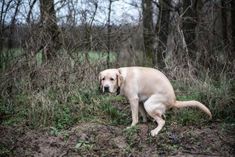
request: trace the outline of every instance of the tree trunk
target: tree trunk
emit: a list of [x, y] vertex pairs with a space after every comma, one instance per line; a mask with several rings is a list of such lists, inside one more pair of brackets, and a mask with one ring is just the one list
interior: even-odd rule
[[231, 6], [231, 16], [230, 20], [231, 19], [232, 35], [232, 49], [228, 55], [228, 57], [231, 62], [233, 66], [233, 70], [235, 67], [235, 1], [233, 0], [231, 0], [230, 4], [231, 2], [230, 8]]
[[229, 8], [228, 4], [229, 4], [226, 0], [222, 0], [221, 2], [222, 8], [221, 6], [221, 10], [222, 26], [222, 30], [223, 28], [222, 32], [223, 36], [223, 40], [224, 46], [225, 46], [229, 44], [228, 33], [228, 11], [227, 11]]
[[56, 16], [56, 12], [54, 6], [54, 1], [52, 0], [40, 0], [40, 5], [41, 19], [41, 23], [43, 27], [43, 38], [45, 39], [41, 39], [42, 41], [42, 47], [44, 48], [44, 52], [46, 59], [51, 59], [55, 57], [56, 56], [56, 52], [60, 47], [61, 44], [59, 39], [59, 35], [60, 33], [57, 24]]
[[143, 31], [144, 47], [146, 56], [146, 60], [145, 64], [149, 66], [152, 66], [154, 63], [154, 51], [153, 47], [154, 41], [153, 22], [152, 11], [152, 1], [150, 0], [142, 0], [142, 4], [143, 20]]
[[2, 57], [3, 59], [2, 55], [3, 43], [3, 34], [5, 26], [5, 20], [3, 15], [4, 11], [5, 4], [6, 5], [7, 5], [5, 1], [6, 0], [3, 0], [1, 5], [0, 20], [0, 67], [1, 69]]
[[170, 5], [170, 0], [164, 0], [166, 1], [160, 0], [159, 3], [159, 9], [158, 20], [156, 25], [155, 34], [157, 35], [158, 41], [158, 46], [156, 50], [155, 49], [157, 56], [157, 66], [160, 68], [164, 68], [164, 59], [166, 54], [167, 48], [167, 40], [169, 29], [169, 25], [170, 9], [168, 5], [169, 3]]
[[19, 8], [21, 1], [22, 0], [18, 0], [14, 3], [16, 3], [15, 10], [11, 20], [10, 29], [10, 33], [8, 41], [8, 47], [9, 49], [13, 48], [13, 36], [15, 29], [16, 17], [18, 14]]
[[111, 26], [110, 22], [111, 18], [111, 12], [112, 2], [114, 1], [110, 0], [109, 1], [108, 14], [108, 18], [107, 25], [108, 23], [107, 30], [107, 58], [106, 63], [107, 61], [107, 67], [109, 68], [110, 67], [109, 62], [110, 64], [110, 54], [111, 44], [110, 46], [111, 42], [110, 40], [111, 32]]
[[192, 59], [196, 59], [196, 45], [195, 40], [196, 38], [196, 34], [195, 30], [198, 23], [198, 14], [201, 10], [202, 4], [201, 0], [184, 0], [183, 3], [183, 23], [183, 30], [189, 54], [189, 55]]
[[232, 22], [231, 20], [232, 34], [232, 41], [233, 51], [235, 54], [235, 1], [233, 0], [231, 0], [231, 18]]

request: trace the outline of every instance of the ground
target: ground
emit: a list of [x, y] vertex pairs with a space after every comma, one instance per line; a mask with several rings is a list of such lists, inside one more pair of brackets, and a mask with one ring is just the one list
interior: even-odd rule
[[151, 137], [149, 134], [150, 130], [154, 127], [153, 122], [141, 123], [138, 126], [128, 130], [125, 129], [126, 126], [114, 126], [89, 122], [90, 123], [81, 123], [67, 130], [59, 132], [52, 128], [45, 128], [36, 130], [32, 130], [16, 126], [6, 127], [8, 126], [0, 126], [0, 136], [1, 156], [62, 156], [141, 156], [202, 156], [234, 156], [235, 152], [234, 151], [235, 146], [234, 139], [234, 129], [220, 122], [214, 122], [206, 126], [184, 126], [173, 124], [166, 126], [157, 137]]
[[[62, 157], [85, 156], [117, 156], [140, 157], [163, 156], [181, 157], [184, 156], [197, 156], [201, 157], [216, 156], [221, 156], [226, 157], [235, 156], [235, 126], [233, 121], [223, 120], [215, 117], [211, 120], [205, 115], [198, 110], [191, 109], [175, 110], [171, 110], [166, 113], [166, 124], [156, 137], [150, 137], [150, 131], [155, 128], [157, 124], [150, 119], [145, 123], [140, 122], [137, 126], [130, 129], [126, 129], [131, 123], [131, 117], [130, 108], [127, 101], [119, 97], [115, 97], [101, 96], [104, 98], [97, 98], [96, 93], [94, 98], [89, 95], [84, 93], [84, 96], [78, 95], [83, 100], [79, 103], [74, 100], [71, 103], [76, 105], [69, 110], [62, 108], [63, 114], [59, 114], [56, 120], [59, 124], [49, 127], [45, 127], [39, 125], [33, 126], [27, 118], [23, 120], [20, 118], [14, 119], [20, 112], [24, 116], [25, 108], [21, 109], [22, 113], [17, 110], [11, 116], [6, 114], [0, 114], [0, 156], [22, 156], [51, 157], [58, 156]], [[75, 122], [68, 125], [62, 129], [59, 127], [66, 122], [70, 122], [71, 116], [67, 115], [74, 110], [78, 110], [74, 112]], [[35, 120], [42, 121], [42, 116]], [[69, 107], [68, 103], [62, 107]], [[39, 107], [34, 110], [36, 110], [40, 113]], [[23, 98], [21, 102], [26, 102]]]

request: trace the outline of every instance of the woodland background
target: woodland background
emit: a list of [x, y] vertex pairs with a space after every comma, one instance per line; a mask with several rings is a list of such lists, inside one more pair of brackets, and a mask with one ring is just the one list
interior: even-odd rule
[[[231, 0], [75, 0], [1, 0], [0, 5], [0, 132], [0, 155], [7, 156], [28, 155], [59, 156], [105, 156], [109, 156], [180, 155], [184, 154], [231, 156], [234, 152], [234, 131], [235, 109], [234, 103], [235, 97], [235, 1]], [[155, 140], [148, 135], [149, 131], [156, 124], [141, 124], [131, 130], [122, 130], [131, 123], [129, 107], [126, 100], [120, 97], [99, 94], [97, 76], [102, 69], [120, 67], [121, 66], [143, 66], [154, 67], [165, 73], [173, 84], [178, 100], [189, 100], [194, 99], [200, 101], [210, 108], [214, 118], [209, 122], [199, 110], [189, 109], [168, 111], [166, 128]]]

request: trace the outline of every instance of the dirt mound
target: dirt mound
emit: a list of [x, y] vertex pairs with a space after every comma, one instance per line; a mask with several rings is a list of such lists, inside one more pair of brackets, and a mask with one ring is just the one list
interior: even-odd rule
[[150, 124], [140, 124], [132, 129], [126, 130], [124, 126], [115, 126], [93, 123], [82, 123], [68, 130], [62, 131], [55, 134], [52, 129], [34, 130], [28, 130], [23, 128], [11, 127], [0, 127], [0, 139], [1, 156], [34, 156], [38, 157], [57, 156], [160, 156], [158, 155], [168, 156], [230, 156], [234, 155], [234, 135], [226, 129], [226, 133], [221, 127], [221, 124], [213, 124], [205, 128], [201, 127], [194, 127], [190, 126], [184, 127], [170, 126], [169, 128], [165, 128], [158, 136], [153, 138], [149, 134], [150, 130], [154, 127]]

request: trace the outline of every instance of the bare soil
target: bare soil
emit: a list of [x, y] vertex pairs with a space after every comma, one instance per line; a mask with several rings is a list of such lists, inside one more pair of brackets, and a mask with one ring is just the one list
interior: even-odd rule
[[52, 129], [48, 128], [33, 130], [28, 129], [25, 127], [13, 126], [15, 127], [0, 126], [0, 144], [1, 152], [0, 156], [33, 156], [37, 157], [66, 156], [131, 156], [137, 157], [164, 156], [235, 156], [235, 144], [234, 127], [227, 126], [223, 123], [215, 122], [205, 126], [181, 126], [177, 124], [166, 125], [166, 126], [157, 137], [152, 137], [148, 134], [155, 125], [151, 122], [143, 124], [139, 124], [136, 130], [132, 131], [125, 130], [125, 126], [115, 126], [93, 123], [82, 123], [62, 132], [54, 133]]

